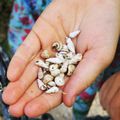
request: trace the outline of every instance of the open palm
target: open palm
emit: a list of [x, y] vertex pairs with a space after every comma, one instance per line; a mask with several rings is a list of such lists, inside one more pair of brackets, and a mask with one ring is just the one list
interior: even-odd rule
[[[38, 116], [46, 112], [64, 102], [67, 106], [71, 106], [74, 101], [76, 96], [82, 91], [90, 85], [100, 73], [103, 70], [109, 65], [114, 57], [115, 52], [118, 40], [119, 32], [119, 5], [117, 4], [118, 0], [107, 0], [103, 2], [99, 2], [98, 0], [84, 0], [86, 1], [80, 0], [54, 0], [47, 8], [38, 19], [35, 24], [33, 28], [23, 43], [18, 49], [11, 61], [8, 71], [8, 77], [11, 82], [9, 84], [5, 90], [3, 94], [3, 98], [4, 102], [10, 105], [9, 111], [12, 115], [16, 116], [20, 116], [24, 114], [30, 117]], [[52, 43], [56, 41], [60, 41], [65, 42], [65, 38], [69, 33], [79, 29], [80, 29], [81, 33], [78, 38], [73, 40], [76, 47], [77, 52], [83, 53], [83, 59], [78, 65], [75, 71], [71, 77], [67, 82], [63, 90], [68, 94], [64, 95], [60, 92], [53, 94], [46, 94], [39, 90], [35, 81], [37, 76], [38, 67], [35, 66], [35, 61], [39, 58], [41, 51], [47, 49], [52, 53], [51, 47]]]

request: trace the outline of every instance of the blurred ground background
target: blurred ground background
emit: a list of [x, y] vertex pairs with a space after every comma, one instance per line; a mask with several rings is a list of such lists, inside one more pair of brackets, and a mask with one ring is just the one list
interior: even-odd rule
[[[6, 42], [7, 35], [8, 23], [9, 19], [12, 6], [13, 0], [0, 0], [0, 46], [1, 44], [4, 48], [9, 49], [8, 45], [7, 44], [7, 40]], [[63, 105], [60, 106], [49, 112], [54, 116], [55, 120], [72, 120], [72, 109], [70, 108], [68, 108]], [[95, 116], [97, 115], [106, 116], [107, 114], [102, 108], [100, 105], [99, 100], [98, 94], [97, 94], [95, 99], [93, 103], [90, 111], [88, 115], [89, 116]], [[1, 113], [0, 116], [1, 114], [0, 120], [3, 120], [2, 117]]]

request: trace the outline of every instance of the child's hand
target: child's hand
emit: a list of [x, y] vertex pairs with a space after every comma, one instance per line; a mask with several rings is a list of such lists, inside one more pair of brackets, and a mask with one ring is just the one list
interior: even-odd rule
[[117, 73], [115, 74], [106, 81], [102, 87], [101, 92], [100, 90], [100, 95], [101, 103], [104, 108], [104, 109], [108, 110], [107, 111], [110, 115], [112, 119], [113, 120], [120, 120], [120, 73]]
[[[8, 73], [8, 78], [12, 81], [16, 81], [10, 83], [6, 89], [3, 94], [3, 98], [4, 102], [10, 105], [9, 112], [15, 116], [20, 116], [25, 113], [28, 116], [32, 117], [40, 115], [57, 106], [63, 101], [67, 106], [71, 106], [75, 99], [76, 95], [77, 95], [91, 84], [100, 73], [104, 69], [109, 65], [114, 57], [115, 52], [118, 40], [119, 30], [119, 0], [91, 0], [54, 0], [51, 4], [43, 13], [39, 18], [35, 24], [32, 30], [24, 42], [17, 51], [12, 60], [9, 66]], [[83, 55], [83, 59], [77, 67], [74, 73], [65, 86], [64, 90], [67, 94], [62, 97], [62, 93], [50, 94], [50, 95], [43, 93], [38, 88], [35, 80], [37, 76], [37, 72], [38, 68], [33, 64], [38, 57], [40, 53], [43, 49], [50, 49], [51, 45], [54, 41], [59, 40], [64, 41], [65, 36], [66, 36], [71, 32], [79, 29], [81, 30], [81, 34], [79, 35], [77, 40], [74, 40], [77, 50], [77, 52], [81, 52], [84, 56]]]

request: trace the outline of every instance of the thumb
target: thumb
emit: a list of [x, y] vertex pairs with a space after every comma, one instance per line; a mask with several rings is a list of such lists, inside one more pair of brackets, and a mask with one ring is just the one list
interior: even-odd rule
[[[71, 106], [75, 101], [76, 96], [79, 94], [93, 83], [96, 78], [110, 63], [112, 59], [111, 58], [105, 59], [107, 58], [103, 57], [103, 54], [100, 55], [98, 51], [91, 50], [87, 52], [86, 53], [83, 58], [81, 62], [80, 62], [76, 68], [76, 69], [70, 79], [66, 85], [64, 89], [64, 92], [67, 93], [67, 94], [63, 96], [63, 101], [67, 106]], [[100, 49], [99, 51], [101, 51]]]

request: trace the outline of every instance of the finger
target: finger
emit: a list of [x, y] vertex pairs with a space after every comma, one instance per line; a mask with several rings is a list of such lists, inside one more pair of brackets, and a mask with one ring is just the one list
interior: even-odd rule
[[[109, 106], [112, 99], [114, 99], [114, 97], [118, 91], [120, 87], [119, 83], [118, 85], [120, 76], [117, 74], [115, 74], [112, 78], [110, 82], [112, 81], [111, 85], [108, 90], [107, 92], [106, 90], [106, 96], [102, 96], [105, 98], [102, 104], [104, 104], [102, 105], [106, 107], [106, 109], [109, 109]], [[109, 92], [109, 96], [108, 94]], [[109, 81], [108, 80], [108, 82], [109, 82]]]
[[42, 94], [42, 92], [38, 87], [36, 80], [28, 89], [24, 94], [15, 104], [11, 105], [10, 105], [9, 109], [9, 113], [14, 116], [17, 117], [19, 117], [23, 115], [24, 113], [24, 109], [25, 105], [36, 97], [37, 97]]
[[83, 59], [76, 68], [75, 72], [73, 74], [68, 82], [65, 87], [64, 92], [69, 93], [66, 95], [64, 95], [63, 99], [64, 103], [68, 106], [71, 106], [75, 100], [75, 99], [77, 95], [88, 87], [89, 87], [91, 83], [92, 83], [105, 67], [106, 65], [107, 64], [103, 62], [105, 61], [101, 61], [102, 58], [98, 58], [95, 56], [94, 55], [94, 51], [90, 51], [85, 54], [87, 55], [84, 55]]
[[[105, 82], [100, 90], [99, 97], [100, 95], [100, 102], [104, 109], [105, 107], [105, 100], [107, 103], [106, 98], [108, 96], [108, 92], [110, 94], [109, 90], [110, 90], [114, 82], [114, 80], [113, 79], [109, 79], [106, 81]], [[113, 77], [112, 76], [112, 78], [113, 78]]]
[[110, 104], [109, 105], [108, 111], [110, 114], [112, 119], [115, 120], [120, 120], [120, 87], [117, 93], [116, 93], [113, 99], [112, 99]]
[[2, 97], [5, 103], [11, 105], [9, 104], [14, 104], [24, 93], [27, 89], [33, 82], [37, 77], [38, 67], [36, 66], [34, 61], [32, 61], [27, 67], [20, 79], [17, 81], [9, 83], [4, 92], [3, 91], [3, 95]]
[[32, 59], [37, 55], [38, 51], [40, 51], [41, 47], [41, 45], [40, 40], [33, 31], [31, 31], [21, 46], [20, 46], [15, 54], [12, 59], [9, 65], [8, 69], [7, 76], [10, 81], [14, 81], [18, 79], [24, 71], [24, 70], [27, 65], [31, 60]]
[[62, 100], [62, 94], [61, 92], [57, 92], [59, 93], [49, 94], [43, 93], [42, 95], [36, 98], [30, 102], [25, 106], [24, 111], [25, 115], [26, 115], [31, 118], [40, 116], [41, 115], [47, 112], [52, 109], [61, 104]]

